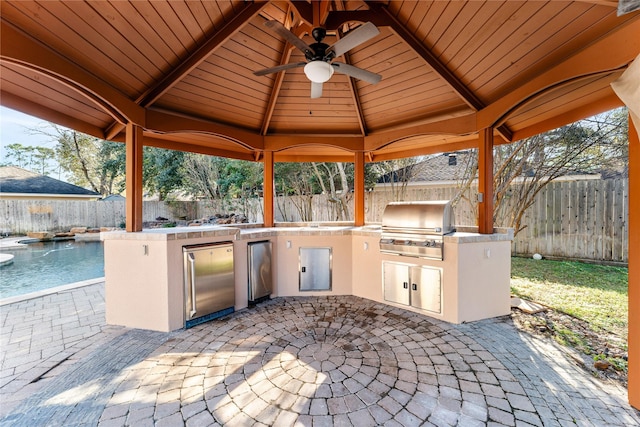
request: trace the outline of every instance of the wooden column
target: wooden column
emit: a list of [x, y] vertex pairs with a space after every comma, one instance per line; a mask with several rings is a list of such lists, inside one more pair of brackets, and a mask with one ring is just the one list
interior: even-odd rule
[[628, 164], [629, 176], [628, 198], [629, 202], [628, 227], [628, 349], [628, 398], [631, 405], [640, 410], [640, 139], [637, 130], [630, 116], [629, 118], [629, 160]]
[[142, 210], [143, 202], [143, 188], [142, 184], [143, 166], [143, 131], [141, 127], [131, 123], [126, 125], [126, 229], [127, 232], [136, 232], [142, 230], [143, 216]]
[[274, 218], [274, 155], [272, 151], [264, 151], [263, 168], [263, 206], [264, 210], [263, 217], [263, 222], [265, 227], [273, 227], [275, 223]]
[[359, 151], [354, 154], [354, 226], [361, 226], [365, 225], [365, 163], [364, 152]]
[[479, 233], [484, 234], [493, 234], [494, 225], [493, 220], [494, 203], [493, 200], [493, 128], [481, 129], [479, 133], [478, 180], [478, 219]]

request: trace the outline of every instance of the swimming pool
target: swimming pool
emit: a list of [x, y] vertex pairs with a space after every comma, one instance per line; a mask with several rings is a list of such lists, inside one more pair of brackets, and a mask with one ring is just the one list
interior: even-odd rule
[[71, 240], [61, 241], [29, 243], [26, 248], [14, 249], [3, 248], [2, 252], [14, 255], [13, 263], [0, 267], [0, 299], [38, 291], [62, 285], [104, 276], [104, 251], [102, 242], [78, 242]]

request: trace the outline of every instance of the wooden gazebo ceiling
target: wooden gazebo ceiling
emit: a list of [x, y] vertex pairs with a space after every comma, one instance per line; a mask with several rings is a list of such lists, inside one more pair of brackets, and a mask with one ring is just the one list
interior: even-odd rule
[[[0, 99], [1, 104], [104, 139], [124, 141], [124, 125], [130, 121], [144, 128], [144, 144], [258, 161], [266, 150], [275, 152], [275, 161], [351, 160], [355, 151], [365, 151], [367, 162], [476, 146], [478, 130], [494, 126], [497, 143], [517, 140], [622, 105], [609, 86], [640, 52], [640, 11], [616, 16], [617, 1], [604, 0], [564, 1], [374, 1], [350, 0], [317, 1], [141, 1], [34, 2], [1, 1]], [[310, 30], [319, 25], [326, 27], [328, 45], [368, 20], [377, 26], [381, 33], [338, 60], [382, 75], [382, 81], [373, 86], [337, 73], [325, 84], [322, 98], [310, 99], [310, 85], [301, 68], [257, 78], [252, 72], [286, 63], [304, 61], [304, 55], [262, 24], [276, 19], [311, 44]]]

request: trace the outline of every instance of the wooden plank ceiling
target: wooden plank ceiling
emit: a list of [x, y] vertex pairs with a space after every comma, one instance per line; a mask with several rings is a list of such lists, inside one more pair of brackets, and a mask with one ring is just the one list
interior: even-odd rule
[[[500, 142], [509, 142], [621, 105], [609, 86], [640, 52], [640, 12], [616, 15], [616, 2], [604, 0], [564, 1], [339, 1], [132, 1], [2, 1], [1, 6], [0, 98], [1, 104], [101, 138], [124, 141], [124, 125], [129, 121], [144, 127], [145, 144], [259, 161], [265, 150], [274, 151], [275, 161], [322, 160], [349, 161], [356, 151], [365, 151], [367, 162], [476, 146], [478, 130], [494, 126]], [[324, 85], [322, 98], [310, 98], [310, 83], [301, 68], [256, 77], [253, 71], [305, 60], [304, 54], [263, 25], [268, 20], [277, 20], [308, 44], [314, 43], [310, 30], [319, 25], [327, 29], [326, 43], [331, 45], [365, 22], [373, 22], [381, 33], [335, 59], [381, 75], [383, 80], [374, 85], [336, 73]]]

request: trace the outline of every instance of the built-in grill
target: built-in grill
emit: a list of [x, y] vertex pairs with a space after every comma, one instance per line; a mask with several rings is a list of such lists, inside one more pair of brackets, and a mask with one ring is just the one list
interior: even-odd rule
[[415, 201], [413, 202], [392, 202], [387, 205], [382, 215], [382, 234], [380, 242], [380, 251], [384, 253], [443, 260], [443, 236], [454, 231], [453, 224], [453, 211], [450, 201]]

